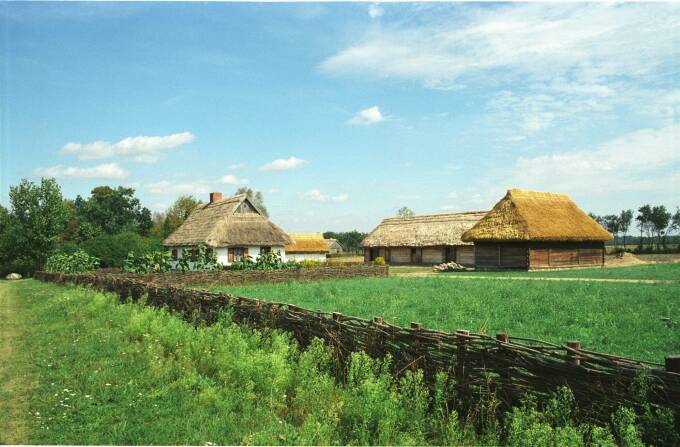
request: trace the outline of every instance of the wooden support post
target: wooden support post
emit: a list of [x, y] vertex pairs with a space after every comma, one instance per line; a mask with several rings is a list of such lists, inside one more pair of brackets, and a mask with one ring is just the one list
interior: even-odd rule
[[669, 372], [677, 373], [680, 374], [680, 355], [675, 355], [671, 356], [667, 356], [665, 359], [665, 369]]
[[507, 333], [503, 332], [496, 334], [496, 340], [502, 343], [509, 343], [509, 337]]
[[410, 325], [411, 330], [422, 330], [422, 324], [417, 322], [411, 322]]
[[342, 319], [342, 314], [337, 312], [333, 312], [332, 315], [334, 321], [338, 323], [341, 323]]
[[373, 319], [373, 322], [378, 325], [384, 325], [385, 323], [383, 318], [379, 316], [375, 316]]
[[[580, 365], [581, 361], [580, 357], [578, 355], [571, 352], [568, 352], [569, 361], [573, 364], [576, 365]], [[574, 340], [567, 342], [567, 346], [572, 349], [580, 350], [581, 349], [581, 345], [580, 341]]]

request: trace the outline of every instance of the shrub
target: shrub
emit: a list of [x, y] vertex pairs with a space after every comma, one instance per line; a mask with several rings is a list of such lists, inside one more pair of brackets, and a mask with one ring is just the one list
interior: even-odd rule
[[190, 271], [207, 271], [218, 270], [222, 268], [218, 261], [216, 253], [213, 251], [208, 251], [206, 246], [203, 244], [199, 244], [196, 255], [192, 260], [192, 249], [182, 249], [182, 255], [178, 260], [176, 268], [177, 269], [183, 272]]
[[383, 257], [379, 256], [372, 261], [371, 265], [376, 266], [385, 266], [386, 264], [386, 263]]
[[112, 235], [104, 234], [83, 242], [81, 246], [87, 253], [100, 259], [102, 267], [123, 267], [123, 264], [129, 252], [133, 252], [138, 255], [142, 256], [155, 251], [159, 251], [163, 249], [160, 238], [148, 237], [143, 237], [134, 232], [128, 231]]
[[316, 268], [324, 266], [324, 263], [318, 262], [320, 261], [308, 260], [306, 259], [299, 262], [301, 268]]
[[293, 270], [301, 268], [301, 264], [295, 261], [291, 261], [283, 262], [279, 253], [271, 251], [267, 253], [260, 253], [255, 261], [249, 256], [245, 256], [242, 260], [233, 262], [231, 266], [232, 270]]
[[93, 270], [99, 267], [100, 261], [95, 257], [91, 256], [83, 250], [79, 250], [72, 254], [60, 253], [53, 255], [48, 259], [45, 267], [48, 272], [76, 273]]
[[157, 251], [141, 256], [135, 256], [134, 252], [129, 252], [127, 257], [124, 262], [123, 267], [125, 271], [133, 273], [140, 273], [144, 274], [155, 273], [163, 273], [171, 270], [170, 254], [166, 251]]

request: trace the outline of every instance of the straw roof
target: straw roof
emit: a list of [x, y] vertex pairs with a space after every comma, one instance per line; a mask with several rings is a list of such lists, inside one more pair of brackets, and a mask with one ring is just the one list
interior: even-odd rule
[[285, 252], [293, 254], [298, 253], [329, 253], [330, 251], [328, 244], [321, 233], [292, 233], [288, 235], [292, 239], [292, 243], [285, 246]]
[[[291, 240], [284, 231], [268, 220], [247, 198], [245, 194], [233, 196], [197, 207], [180, 227], [163, 241], [164, 246], [194, 246], [202, 243], [212, 247], [241, 246], [251, 245], [280, 246], [288, 244]], [[247, 202], [254, 211], [247, 213], [236, 213], [237, 209], [242, 202]]]
[[579, 208], [567, 195], [555, 193], [529, 191], [518, 189], [509, 189], [506, 194], [485, 217], [463, 235], [463, 240], [468, 241], [606, 241], [612, 239], [612, 235]]
[[461, 240], [461, 235], [476, 224], [486, 213], [485, 211], [473, 211], [475, 212], [454, 213], [404, 217], [385, 218], [360, 244], [364, 247], [415, 247], [447, 245], [451, 246], [460, 245], [472, 245]]

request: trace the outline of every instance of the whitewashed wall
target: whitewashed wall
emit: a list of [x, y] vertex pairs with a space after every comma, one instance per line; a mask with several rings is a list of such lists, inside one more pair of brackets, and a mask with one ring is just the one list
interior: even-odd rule
[[286, 256], [288, 260], [293, 260], [297, 261], [308, 260], [319, 262], [326, 262], [326, 253], [287, 253]]

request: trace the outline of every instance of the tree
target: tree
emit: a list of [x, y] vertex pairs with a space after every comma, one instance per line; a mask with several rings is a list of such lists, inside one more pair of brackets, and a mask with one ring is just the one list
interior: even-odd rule
[[409, 208], [405, 206], [402, 206], [397, 212], [397, 216], [400, 217], [409, 217], [414, 216], [415, 213]]
[[39, 186], [23, 178], [19, 185], [10, 187], [9, 196], [12, 210], [3, 218], [4, 224], [3, 251], [9, 254], [13, 261], [18, 261], [25, 269], [30, 270], [41, 267], [58, 241], [68, 222], [68, 212], [65, 206], [60, 189], [55, 180], [42, 178]]
[[639, 246], [641, 250], [643, 247], [643, 232], [647, 233], [648, 237], [650, 236], [651, 226], [651, 218], [652, 210], [651, 206], [647, 204], [643, 206], [638, 209], [638, 216], [636, 216], [637, 226], [640, 230], [640, 239]]
[[611, 214], [610, 215], [606, 215], [602, 217], [602, 224], [614, 237], [614, 243], [616, 248], [616, 238], [620, 228], [619, 216]]
[[264, 204], [264, 200], [263, 195], [260, 191], [253, 191], [252, 189], [245, 187], [241, 187], [237, 189], [236, 194], [245, 194], [250, 201], [262, 212], [262, 214], [268, 217], [269, 216], [267, 208]]
[[651, 217], [650, 221], [657, 238], [657, 250], [661, 249], [659, 248], [662, 243], [665, 250], [666, 246], [666, 236], [668, 227], [671, 221], [672, 216], [670, 212], [669, 213], [663, 204], [659, 206], [654, 206], [651, 211]]
[[323, 233], [323, 237], [326, 239], [337, 239], [338, 241], [343, 247], [347, 252], [351, 252], [358, 253], [361, 249], [360, 243], [368, 234], [354, 230], [349, 232], [336, 232], [328, 231]]
[[177, 198], [171, 207], [166, 212], [166, 216], [169, 221], [171, 232], [178, 228], [198, 206], [200, 206], [203, 202], [195, 198], [191, 195], [184, 195]]
[[85, 199], [78, 195], [74, 202], [78, 224], [82, 225], [87, 222], [95, 229], [94, 233], [116, 234], [126, 230], [136, 231], [141, 234], [150, 230], [150, 213], [148, 209], [141, 206], [139, 199], [134, 196], [135, 189], [118, 186], [115, 190], [108, 186], [100, 186], [93, 189], [89, 198]]
[[680, 207], [678, 207], [673, 215], [671, 219], [671, 224], [669, 228], [669, 231], [680, 231]]
[[626, 237], [633, 219], [633, 211], [629, 209], [630, 210], [621, 210], [619, 217], [619, 229], [623, 236], [623, 241], [624, 251], [626, 248]]

